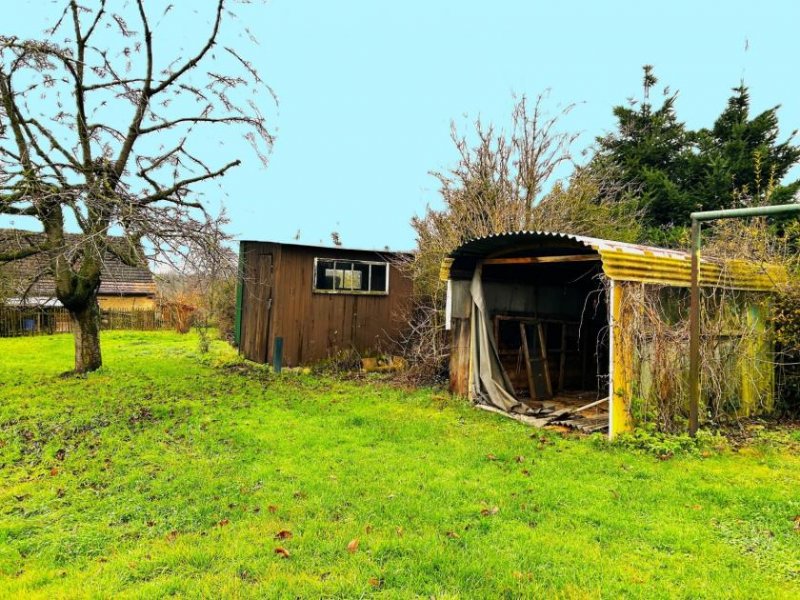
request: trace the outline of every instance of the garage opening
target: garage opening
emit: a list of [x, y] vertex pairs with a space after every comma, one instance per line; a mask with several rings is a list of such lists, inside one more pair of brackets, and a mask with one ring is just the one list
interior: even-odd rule
[[482, 270], [482, 283], [485, 312], [496, 345], [497, 357], [507, 380], [506, 388], [526, 409], [525, 414], [551, 415], [555, 412], [565, 415], [578, 409], [583, 420], [590, 420], [584, 427], [601, 429], [607, 425], [608, 413], [607, 399], [609, 386], [609, 337], [607, 297], [599, 256], [591, 254], [575, 256], [512, 257], [486, 260]]

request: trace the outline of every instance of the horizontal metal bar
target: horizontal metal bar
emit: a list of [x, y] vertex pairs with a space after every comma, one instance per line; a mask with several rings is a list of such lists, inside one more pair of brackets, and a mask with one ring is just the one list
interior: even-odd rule
[[694, 212], [690, 214], [690, 218], [695, 221], [706, 221], [720, 219], [746, 217], [766, 216], [780, 214], [796, 213], [800, 212], [800, 204], [786, 204], [780, 205], [719, 210], [713, 211], [704, 211]]

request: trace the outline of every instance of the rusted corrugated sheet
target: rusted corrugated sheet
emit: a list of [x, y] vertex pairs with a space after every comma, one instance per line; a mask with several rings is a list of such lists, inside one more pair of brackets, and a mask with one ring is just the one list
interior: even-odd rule
[[[688, 252], [561, 233], [522, 231], [487, 236], [466, 242], [443, 261], [440, 276], [444, 279], [449, 279], [454, 272], [470, 271], [480, 259], [510, 254], [515, 251], [535, 255], [547, 255], [565, 253], [567, 249], [596, 252], [601, 256], [604, 273], [611, 279], [619, 281], [632, 281], [686, 287], [690, 285], [691, 260]], [[787, 280], [786, 270], [777, 265], [760, 264], [739, 260], [723, 261], [705, 257], [701, 262], [700, 284], [704, 286], [753, 291], [771, 291]]]

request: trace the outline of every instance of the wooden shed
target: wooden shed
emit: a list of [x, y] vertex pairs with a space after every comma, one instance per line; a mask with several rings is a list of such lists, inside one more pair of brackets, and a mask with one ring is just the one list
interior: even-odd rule
[[239, 279], [235, 336], [241, 353], [248, 359], [262, 363], [273, 362], [276, 337], [282, 339], [282, 363], [285, 367], [309, 364], [350, 351], [364, 355], [391, 352], [407, 323], [407, 312], [413, 285], [398, 266], [405, 255], [393, 252], [258, 241], [241, 241], [239, 257]]
[[[630, 428], [635, 410], [680, 396], [686, 390], [688, 339], [674, 334], [687, 321], [691, 263], [689, 253], [567, 234], [521, 231], [474, 239], [457, 248], [443, 264], [442, 279], [448, 282], [447, 325], [452, 335], [450, 364], [451, 390], [493, 410], [501, 410], [537, 424], [566, 422], [586, 431], [608, 431], [610, 435]], [[786, 277], [785, 271], [777, 266], [703, 258], [700, 265], [700, 284], [703, 291], [703, 314], [718, 316], [719, 329], [704, 332], [705, 363], [718, 374], [713, 382], [706, 373], [705, 402], [739, 416], [769, 412], [773, 405], [774, 389], [773, 344], [767, 318], [770, 295]], [[652, 311], [641, 299], [656, 297], [659, 303]]]

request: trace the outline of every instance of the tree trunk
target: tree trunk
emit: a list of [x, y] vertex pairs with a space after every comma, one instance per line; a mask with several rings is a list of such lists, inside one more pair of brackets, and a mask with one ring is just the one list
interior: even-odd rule
[[79, 310], [70, 310], [75, 344], [75, 373], [84, 373], [96, 370], [102, 365], [99, 334], [100, 326], [100, 312], [96, 297], [92, 297], [86, 307]]

